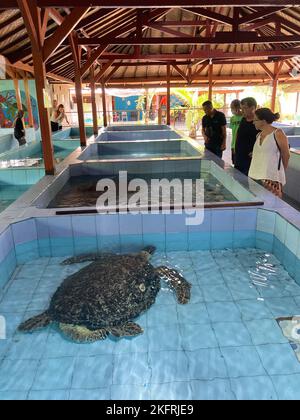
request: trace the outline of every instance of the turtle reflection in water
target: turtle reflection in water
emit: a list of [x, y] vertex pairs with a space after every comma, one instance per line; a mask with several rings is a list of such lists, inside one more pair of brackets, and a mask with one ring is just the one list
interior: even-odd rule
[[110, 334], [117, 337], [134, 336], [143, 333], [143, 329], [133, 320], [153, 305], [160, 288], [160, 279], [165, 280], [170, 288], [175, 291], [178, 303], [185, 304], [189, 302], [191, 285], [177, 271], [164, 266], [155, 268], [148, 262], [155, 251], [155, 247], [148, 247], [138, 254], [119, 255], [115, 254], [97, 254], [83, 255], [65, 260], [62, 265], [92, 261], [92, 263], [65, 279], [52, 298], [50, 305], [47, 311], [22, 323], [19, 327], [19, 331], [30, 332], [47, 326], [52, 323], [58, 323], [60, 330], [70, 339], [77, 342], [91, 342], [104, 339]]

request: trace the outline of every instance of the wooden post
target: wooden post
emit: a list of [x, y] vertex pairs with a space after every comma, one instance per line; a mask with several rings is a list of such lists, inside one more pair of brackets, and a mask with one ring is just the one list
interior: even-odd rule
[[271, 104], [271, 108], [272, 112], [275, 112], [276, 104], [276, 100], [278, 84], [279, 70], [279, 66], [277, 61], [275, 64], [274, 75], [274, 77], [272, 85], [272, 91]]
[[55, 169], [53, 150], [52, 140], [48, 110], [45, 106], [45, 102], [44, 99], [46, 91], [46, 73], [45, 64], [43, 61], [43, 46], [42, 27], [40, 14], [40, 10], [37, 6], [36, 0], [18, 0], [18, 4], [23, 18], [26, 29], [31, 41], [32, 53], [35, 78], [40, 127], [41, 132], [43, 156], [44, 157], [45, 173], [48, 175], [54, 175]]
[[35, 76], [37, 99], [39, 114], [40, 126], [42, 142], [42, 147], [45, 167], [45, 171], [46, 175], [55, 175], [55, 168], [52, 138], [48, 109], [45, 106], [44, 99], [44, 95], [46, 87], [45, 83], [46, 81], [46, 72], [41, 53], [37, 52], [33, 50], [33, 60], [35, 72]]
[[34, 120], [33, 116], [32, 107], [31, 103], [29, 85], [28, 80], [26, 77], [24, 80], [24, 85], [26, 98], [27, 108], [28, 113], [29, 127], [34, 127]]
[[81, 147], [85, 147], [86, 145], [86, 136], [84, 120], [83, 98], [82, 95], [82, 87], [81, 78], [79, 73], [75, 71], [76, 72], [75, 77], [75, 88], [76, 96], [77, 108], [78, 118], [80, 137], [80, 143]]
[[86, 141], [86, 136], [84, 118], [83, 100], [82, 93], [81, 69], [80, 66], [81, 58], [80, 60], [81, 54], [81, 47], [78, 46], [77, 39], [73, 34], [69, 35], [69, 40], [74, 62], [75, 76], [74, 81], [75, 79], [75, 87], [77, 107], [78, 118], [80, 137], [80, 143], [81, 147], [86, 147], [87, 142]]
[[22, 104], [20, 91], [19, 86], [19, 80], [15, 78], [13, 80], [15, 90], [16, 98], [16, 99], [18, 110], [22, 110], [23, 109]]
[[97, 109], [95, 96], [95, 92], [96, 88], [95, 85], [94, 68], [94, 64], [91, 68], [90, 72], [91, 82], [90, 89], [91, 87], [91, 102], [92, 106], [93, 124], [93, 129], [94, 135], [98, 135], [98, 126], [97, 113]]
[[212, 101], [213, 89], [213, 65], [211, 62], [209, 65], [209, 83], [208, 100], [211, 101]]
[[102, 99], [103, 117], [103, 126], [106, 127], [108, 126], [107, 119], [106, 99], [105, 90], [105, 85], [104, 80], [101, 85], [102, 93]]
[[170, 101], [170, 64], [168, 64], [167, 67], [167, 125], [169, 125], [170, 127], [171, 122], [171, 118]]

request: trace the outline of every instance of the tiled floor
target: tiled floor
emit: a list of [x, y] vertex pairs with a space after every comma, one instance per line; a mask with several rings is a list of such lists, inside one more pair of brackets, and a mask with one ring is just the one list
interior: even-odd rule
[[264, 287], [252, 283], [249, 271], [261, 274], [263, 270], [255, 264], [262, 261], [263, 251], [249, 250], [222, 251], [174, 252], [167, 255], [156, 254], [153, 259], [153, 265], [167, 264], [180, 270], [193, 285], [191, 302], [185, 306], [178, 305], [172, 293], [163, 287], [154, 306], [137, 320], [145, 329], [144, 335], [131, 339], [108, 339], [102, 342], [82, 345], [69, 342], [53, 327], [28, 335], [17, 333], [16, 328], [21, 321], [41, 312], [47, 307], [50, 297], [65, 277], [78, 270], [79, 265], [59, 266], [60, 258], [42, 258], [19, 267], [0, 304], [0, 315], [5, 316], [7, 323], [7, 340], [0, 340], [0, 399], [167, 399], [300, 399], [300, 365], [290, 345], [276, 322], [276, 317], [300, 314], [300, 287], [296, 285], [273, 255], [267, 257], [268, 262], [273, 264], [275, 273], [269, 274]]

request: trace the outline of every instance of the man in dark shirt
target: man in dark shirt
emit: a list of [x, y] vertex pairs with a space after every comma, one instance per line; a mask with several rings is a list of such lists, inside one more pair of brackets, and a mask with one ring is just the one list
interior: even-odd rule
[[207, 101], [203, 103], [203, 109], [206, 115], [202, 118], [202, 133], [204, 138], [205, 144], [205, 148], [216, 155], [220, 158], [222, 158], [223, 151], [226, 149], [226, 118], [224, 114], [214, 109], [213, 105], [211, 101]]
[[255, 112], [257, 108], [257, 101], [253, 98], [249, 97], [242, 100], [241, 103], [241, 107], [244, 118], [242, 119], [238, 130], [237, 135], [235, 150], [235, 168], [246, 175], [248, 175], [251, 163], [253, 150], [259, 130], [256, 129], [253, 122], [255, 118]]

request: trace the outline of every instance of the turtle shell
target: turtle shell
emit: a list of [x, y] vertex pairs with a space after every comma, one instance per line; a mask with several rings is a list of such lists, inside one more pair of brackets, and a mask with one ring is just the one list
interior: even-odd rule
[[146, 310], [153, 304], [160, 289], [160, 280], [154, 267], [140, 255], [111, 255], [95, 261], [67, 278], [57, 290], [51, 301], [48, 313], [55, 322], [84, 326], [92, 330], [113, 326], [121, 325], [135, 318]]

